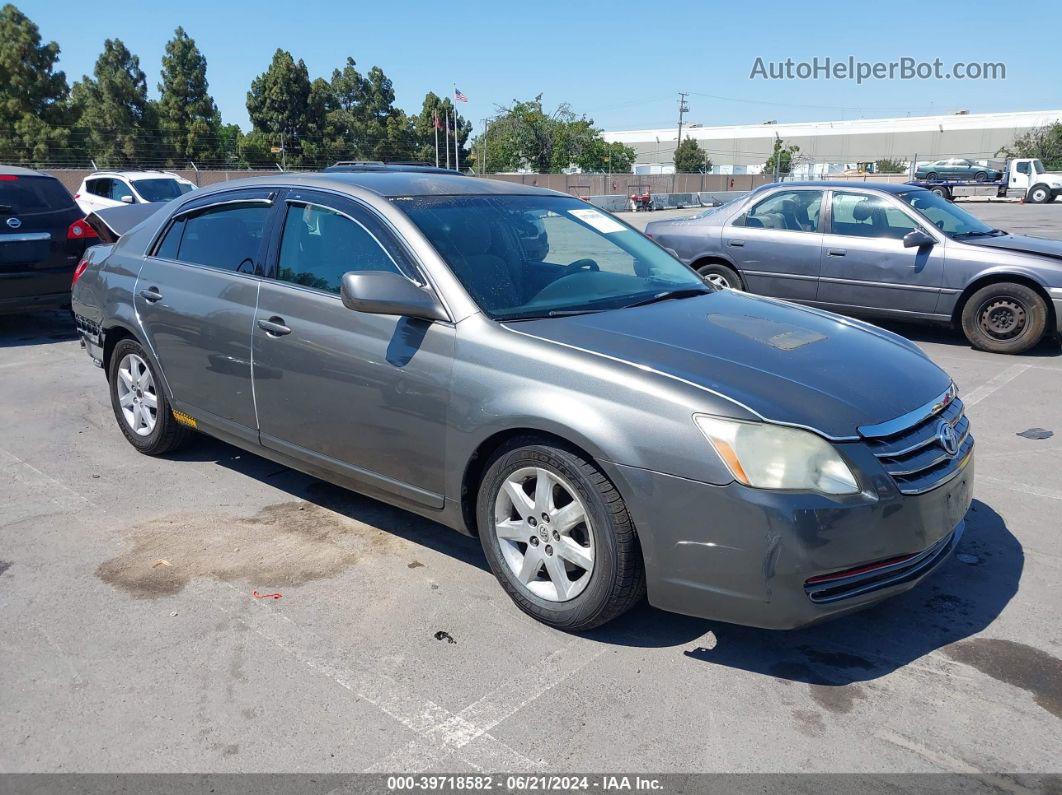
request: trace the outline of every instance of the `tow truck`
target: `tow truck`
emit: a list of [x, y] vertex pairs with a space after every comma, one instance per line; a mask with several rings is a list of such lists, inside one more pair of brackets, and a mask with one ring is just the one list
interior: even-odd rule
[[1062, 192], [1062, 172], [1048, 172], [1039, 158], [1010, 158], [1007, 163], [1001, 179], [993, 181], [955, 180], [911, 180], [907, 184], [923, 187], [950, 201], [954, 199], [956, 188], [975, 188], [996, 187], [996, 197], [1020, 196], [1027, 203], [1040, 204], [1053, 202]]

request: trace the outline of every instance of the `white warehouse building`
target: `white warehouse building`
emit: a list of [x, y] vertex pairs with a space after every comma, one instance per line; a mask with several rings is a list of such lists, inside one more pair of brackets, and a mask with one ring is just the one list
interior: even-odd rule
[[[709, 127], [694, 123], [683, 125], [682, 135], [697, 141], [712, 163], [711, 174], [759, 174], [773, 149], [776, 135], [786, 144], [800, 146], [794, 176], [814, 176], [844, 172], [886, 158], [907, 164], [955, 157], [984, 162], [997, 159], [997, 152], [1031, 129], [1062, 120], [1062, 109], [1004, 113], [958, 113], [949, 115], [789, 123], [766, 122], [761, 124]], [[672, 173], [677, 137], [677, 127], [603, 132], [605, 141], [625, 143], [636, 151], [634, 173]]]

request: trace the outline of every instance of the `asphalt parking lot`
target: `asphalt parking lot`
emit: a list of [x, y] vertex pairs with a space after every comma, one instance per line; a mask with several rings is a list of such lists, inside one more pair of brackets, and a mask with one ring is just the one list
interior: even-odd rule
[[[519, 612], [492, 579], [475, 540], [205, 437], [167, 459], [137, 455], [115, 425], [102, 372], [82, 353], [66, 315], [56, 312], [0, 319], [0, 715], [0, 772], [335, 771], [668, 771], [1057, 772], [1062, 744], [1062, 521], [1062, 350], [1051, 341], [1018, 358], [976, 352], [950, 330], [897, 325], [955, 378], [968, 407], [978, 444], [975, 500], [958, 554], [915, 590], [860, 614], [805, 630], [780, 634], [671, 615], [645, 607], [583, 637], [552, 631]], [[969, 204], [966, 208], [1003, 229], [1062, 237], [1062, 205]], [[638, 224], [666, 214], [625, 215]]]

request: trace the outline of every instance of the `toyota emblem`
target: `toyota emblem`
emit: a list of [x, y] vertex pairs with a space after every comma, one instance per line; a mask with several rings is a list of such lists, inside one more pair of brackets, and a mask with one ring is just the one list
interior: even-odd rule
[[942, 421], [939, 425], [937, 431], [938, 440], [945, 451], [949, 456], [953, 457], [958, 453], [959, 447], [959, 442], [956, 430], [948, 421]]
[[21, 227], [22, 223], [20, 219], [15, 217], [11, 217], [6, 220], [6, 225], [12, 229], [17, 229]]

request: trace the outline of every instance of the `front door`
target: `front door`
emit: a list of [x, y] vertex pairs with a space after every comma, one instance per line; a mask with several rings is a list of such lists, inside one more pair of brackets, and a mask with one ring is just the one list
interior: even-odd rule
[[796, 300], [814, 300], [820, 265], [821, 234], [820, 223], [824, 191], [811, 189], [777, 190], [761, 200], [724, 228], [722, 235], [724, 251], [738, 267], [749, 292]]
[[257, 441], [251, 378], [251, 330], [261, 277], [265, 232], [273, 210], [269, 191], [259, 189], [217, 194], [174, 219], [150, 256], [145, 258], [133, 293], [146, 341], [161, 366], [176, 408], [218, 429]]
[[423, 282], [407, 250], [372, 211], [353, 201], [325, 193], [295, 189], [287, 195], [284, 216], [273, 246], [273, 278], [263, 282], [253, 329], [255, 391], [262, 444], [349, 480], [360, 490], [378, 490], [435, 508], [442, 508], [445, 435], [455, 331], [453, 324], [358, 312], [345, 308], [339, 296], [342, 275], [348, 271], [387, 270]]
[[909, 232], [924, 227], [901, 207], [897, 200], [874, 193], [834, 191], [831, 198], [829, 225], [823, 239], [821, 268], [817, 302], [843, 308], [863, 308], [871, 312], [901, 315], [905, 313], [930, 314], [934, 312], [943, 277], [944, 250], [942, 245], [904, 248], [903, 237]]

